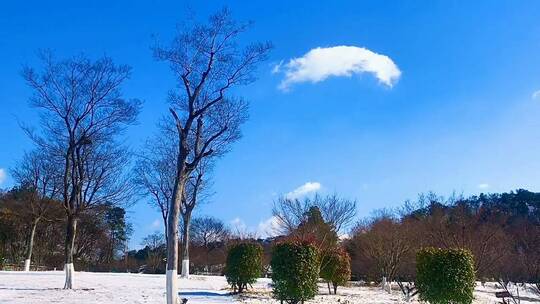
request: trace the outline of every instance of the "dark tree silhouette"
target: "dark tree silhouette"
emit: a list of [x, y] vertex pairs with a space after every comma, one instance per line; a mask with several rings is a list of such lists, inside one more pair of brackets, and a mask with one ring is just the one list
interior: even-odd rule
[[25, 154], [23, 158], [16, 168], [11, 171], [19, 186], [25, 202], [21, 207], [20, 212], [24, 214], [24, 219], [30, 222], [25, 259], [24, 270], [29, 271], [33, 252], [34, 242], [37, 226], [42, 220], [46, 220], [52, 205], [56, 203], [56, 199], [59, 193], [59, 176], [56, 171], [54, 163], [47, 156], [43, 151], [36, 150]]
[[31, 105], [39, 109], [41, 120], [39, 133], [27, 128], [27, 132], [35, 142], [57, 165], [60, 177], [60, 191], [66, 215], [65, 265], [66, 279], [64, 288], [71, 289], [73, 285], [73, 251], [78, 219], [85, 210], [105, 204], [116, 204], [127, 201], [132, 193], [129, 180], [123, 176], [123, 169], [128, 162], [129, 155], [127, 150], [119, 144], [118, 137], [126, 126], [134, 123], [139, 112], [141, 101], [135, 99], [129, 100], [122, 98], [121, 86], [130, 75], [130, 70], [128, 66], [114, 64], [107, 56], [94, 61], [82, 56], [56, 61], [50, 53], [44, 53], [41, 57], [43, 65], [40, 73], [29, 67], [23, 69], [23, 76], [34, 93], [30, 101]]
[[205, 217], [193, 218], [191, 233], [193, 243], [204, 248], [205, 258], [205, 271], [208, 272], [210, 263], [209, 258], [210, 253], [217, 248], [221, 247], [224, 242], [230, 237], [230, 232], [222, 221], [212, 217], [205, 216]]
[[[240, 125], [247, 119], [247, 104], [243, 100], [226, 96], [232, 88], [252, 82], [256, 66], [266, 58], [271, 46], [267, 43], [255, 43], [242, 48], [238, 44], [238, 38], [250, 25], [236, 22], [231, 17], [229, 11], [225, 9], [210, 17], [208, 24], [193, 24], [183, 28], [168, 47], [156, 46], [154, 50], [156, 58], [168, 62], [180, 84], [176, 90], [170, 93], [171, 112], [177, 132], [175, 143], [178, 147], [178, 152], [174, 163], [169, 164], [175, 168], [173, 195], [168, 209], [167, 248], [167, 304], [175, 304], [177, 300], [178, 238], [178, 228], [181, 204], [186, 194], [185, 187], [191, 174], [197, 167], [202, 159], [222, 154], [230, 149], [230, 145], [240, 137]], [[188, 275], [189, 261], [183, 260], [184, 275]]]
[[309, 211], [313, 207], [317, 207], [321, 214], [325, 222], [329, 224], [336, 233], [340, 233], [351, 224], [355, 217], [356, 213], [356, 201], [345, 199], [333, 194], [334, 195], [323, 196], [317, 195], [313, 198], [294, 199], [285, 197], [281, 197], [274, 203], [272, 212], [278, 223], [280, 232], [287, 235], [295, 231], [302, 222], [306, 221]]

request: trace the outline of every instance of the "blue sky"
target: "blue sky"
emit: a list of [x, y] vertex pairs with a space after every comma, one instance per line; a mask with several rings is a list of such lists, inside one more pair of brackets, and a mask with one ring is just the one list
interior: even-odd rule
[[[520, 187], [540, 191], [540, 96], [532, 97], [540, 88], [540, 8], [539, 1], [332, 1], [270, 1], [210, 1], [156, 1], [88, 1], [76, 4], [72, 1], [4, 1], [0, 8], [0, 166], [6, 173], [32, 144], [18, 127], [18, 120], [36, 124], [36, 113], [27, 103], [30, 92], [20, 76], [21, 65], [35, 63], [37, 49], [54, 49], [59, 57], [83, 53], [93, 56], [107, 54], [119, 63], [131, 64], [134, 73], [124, 88], [125, 96], [141, 98], [146, 102], [138, 124], [129, 129], [127, 143], [135, 149], [155, 130], [155, 123], [166, 110], [166, 93], [174, 84], [174, 79], [165, 64], [153, 60], [150, 49], [155, 34], [163, 41], [169, 40], [189, 7], [202, 19], [226, 4], [238, 20], [255, 20], [254, 28], [243, 37], [244, 41], [271, 40], [275, 46], [269, 61], [261, 66], [257, 83], [234, 91], [250, 101], [250, 119], [243, 129], [244, 136], [218, 164], [214, 178], [214, 197], [196, 213], [214, 215], [228, 222], [241, 222], [254, 231], [271, 217], [271, 202], [280, 194], [286, 194], [308, 183], [306, 188], [357, 199], [359, 217], [366, 216], [374, 209], [399, 205], [406, 199], [414, 199], [419, 192], [435, 191], [446, 196], [454, 190], [466, 194], [507, 191]], [[316, 48], [330, 48], [337, 46], [362, 47], [389, 58], [402, 73], [391, 87], [380, 82], [374, 73], [361, 73], [346, 77], [331, 77], [316, 83], [293, 83], [286, 92], [278, 88], [284, 77], [283, 73], [271, 73], [276, 65], [302, 56]], [[159, 215], [143, 201], [129, 210], [135, 229], [132, 245], [137, 246], [143, 236], [159, 228]], [[0, 175], [2, 189], [12, 186], [11, 177]]]

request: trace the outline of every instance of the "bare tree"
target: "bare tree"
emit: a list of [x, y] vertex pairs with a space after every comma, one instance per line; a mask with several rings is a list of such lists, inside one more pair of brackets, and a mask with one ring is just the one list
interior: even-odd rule
[[320, 211], [325, 222], [329, 224], [333, 230], [337, 233], [343, 232], [352, 222], [356, 214], [356, 201], [341, 198], [336, 194], [325, 196], [316, 195], [312, 198], [307, 197], [303, 199], [293, 199], [285, 197], [281, 197], [274, 203], [272, 212], [277, 221], [282, 234], [289, 234], [297, 229], [299, 225], [307, 220], [308, 211], [313, 207], [317, 207]]
[[194, 243], [204, 248], [206, 257], [205, 261], [206, 263], [205, 271], [208, 272], [209, 270], [209, 255], [214, 249], [219, 248], [221, 244], [229, 238], [230, 232], [222, 221], [215, 218], [206, 216], [207, 217], [202, 217], [193, 219], [192, 224], [192, 228], [191, 232], [192, 238]]
[[123, 100], [120, 88], [131, 73], [128, 66], [114, 64], [107, 56], [94, 61], [82, 56], [75, 57], [57, 62], [49, 52], [41, 56], [43, 62], [43, 71], [39, 73], [28, 67], [23, 70], [23, 76], [34, 92], [30, 104], [39, 109], [41, 116], [39, 134], [27, 128], [28, 133], [40, 148], [47, 152], [47, 156], [58, 164], [61, 181], [60, 191], [66, 214], [65, 267], [66, 274], [65, 289], [71, 289], [73, 285], [73, 252], [78, 218], [85, 210], [105, 204], [117, 204], [128, 200], [132, 192], [128, 178], [123, 175], [123, 169], [128, 162], [128, 151], [118, 143], [118, 137], [128, 124], [134, 124], [142, 103], [138, 100]]
[[175, 162], [170, 164], [176, 169], [173, 197], [170, 203], [168, 216], [167, 277], [167, 304], [176, 304], [177, 299], [178, 239], [178, 228], [181, 204], [185, 196], [185, 185], [194, 170], [202, 159], [222, 154], [229, 150], [230, 144], [240, 138], [240, 125], [246, 120], [247, 106], [243, 100], [229, 97], [227, 93], [234, 87], [247, 84], [253, 81], [256, 66], [265, 59], [271, 46], [267, 43], [255, 43], [242, 48], [237, 43], [239, 35], [248, 29], [249, 24], [241, 24], [233, 21], [228, 10], [225, 9], [210, 17], [208, 24], [195, 24], [185, 27], [177, 35], [169, 47], [155, 46], [155, 58], [168, 62], [172, 70], [178, 78], [180, 84], [176, 91], [170, 93], [171, 113], [174, 119], [177, 133], [176, 143], [179, 148]]
[[146, 260], [147, 265], [147, 269], [152, 273], [156, 273], [158, 269], [162, 264], [165, 252], [165, 246], [164, 234], [156, 232], [147, 236], [142, 240], [141, 245], [148, 248]]
[[492, 274], [495, 266], [507, 256], [509, 252], [509, 237], [503, 228], [505, 219], [487, 214], [484, 209], [480, 207], [476, 208], [471, 206], [467, 201], [462, 198], [455, 199], [451, 198], [444, 203], [434, 203], [428, 206], [429, 215], [420, 221], [421, 228], [420, 229], [425, 235], [423, 243], [427, 246], [447, 248], [467, 248], [472, 252], [475, 258], [475, 269], [478, 276], [484, 278]]
[[323, 270], [330, 261], [333, 253], [337, 248], [339, 241], [339, 233], [349, 226], [353, 219], [356, 213], [356, 202], [341, 198], [335, 194], [326, 196], [321, 196], [317, 194], [312, 198], [306, 197], [302, 200], [283, 197], [274, 202], [273, 211], [273, 216], [277, 221], [278, 229], [285, 235], [293, 239], [303, 241], [308, 240], [312, 242], [318, 249], [320, 257], [320, 266]]
[[160, 133], [151, 139], [147, 140], [144, 148], [135, 165], [135, 174], [134, 182], [142, 192], [143, 196], [150, 196], [151, 199], [150, 204], [160, 211], [164, 227], [165, 242], [167, 243], [167, 224], [169, 205], [172, 199], [174, 184], [175, 173], [175, 168], [169, 164], [176, 162], [175, 161], [178, 149], [178, 145], [170, 145], [175, 142], [174, 135], [169, 128], [164, 125], [160, 125]]
[[358, 223], [354, 230], [352, 243], [354, 243], [353, 250], [367, 259], [376, 268], [375, 270], [382, 278], [382, 285], [383, 289], [389, 288], [387, 282], [396, 279], [399, 269], [402, 265], [406, 256], [413, 250], [415, 243], [410, 236], [408, 226], [400, 222], [400, 219], [390, 216], [385, 212], [369, 220]]
[[[173, 195], [174, 182], [176, 173], [175, 168], [169, 165], [174, 162], [178, 152], [178, 145], [170, 144], [176, 142], [175, 139], [176, 128], [166, 120], [159, 124], [160, 133], [147, 141], [143, 151], [139, 157], [135, 169], [135, 177], [134, 181], [144, 196], [150, 196], [151, 199], [150, 204], [160, 211], [164, 225], [165, 239], [167, 243], [168, 217], [169, 205]], [[201, 160], [186, 181], [184, 195], [182, 199], [180, 209], [181, 221], [179, 229], [182, 235], [181, 239], [182, 247], [182, 257], [183, 261], [189, 261], [189, 245], [190, 229], [189, 224], [195, 207], [208, 199], [213, 194], [209, 191], [211, 184], [210, 179], [210, 175], [212, 168], [213, 155], [209, 155]], [[189, 277], [189, 263], [182, 267], [183, 276]]]
[[318, 205], [325, 219], [325, 221], [329, 223], [336, 232], [341, 232], [345, 229], [351, 224], [354, 219], [356, 215], [356, 201], [354, 201], [338, 197], [336, 193], [325, 197], [317, 197], [315, 201], [319, 201]]
[[29, 272], [30, 268], [36, 230], [39, 223], [46, 218], [48, 212], [55, 199], [59, 193], [59, 177], [55, 169], [55, 165], [51, 160], [47, 159], [47, 154], [37, 150], [25, 154], [22, 160], [12, 172], [21, 189], [27, 190], [27, 203], [22, 211], [25, 213], [25, 219], [30, 221], [25, 260], [24, 270]]

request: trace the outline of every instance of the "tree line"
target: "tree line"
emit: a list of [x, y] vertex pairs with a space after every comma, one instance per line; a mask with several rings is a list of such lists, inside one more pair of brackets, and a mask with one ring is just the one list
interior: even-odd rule
[[[415, 202], [407, 201], [400, 209], [375, 211], [374, 216], [355, 222], [348, 237], [338, 238], [352, 225], [355, 218], [356, 202], [333, 195], [301, 199], [280, 198], [274, 203], [273, 214], [278, 219], [279, 229], [275, 232], [280, 236], [264, 239], [258, 238], [254, 235], [235, 233], [220, 220], [209, 216], [194, 217], [190, 231], [190, 261], [192, 273], [223, 275], [229, 249], [239, 243], [251, 242], [260, 244], [263, 249], [262, 275], [271, 275], [270, 256], [274, 244], [287, 240], [312, 243], [322, 255], [322, 264], [328, 258], [335, 258], [336, 249], [346, 251], [350, 259], [352, 280], [413, 282], [416, 277], [416, 252], [424, 247], [468, 249], [473, 255], [477, 279], [487, 281], [538, 282], [540, 277], [540, 194], [520, 189], [512, 192], [465, 197], [454, 195], [446, 199], [431, 193], [420, 195]], [[63, 210], [61, 202], [37, 197], [33, 188], [15, 187], [0, 195], [0, 253], [4, 266], [13, 265], [20, 267], [20, 263], [28, 258], [29, 246], [33, 246], [33, 267], [52, 269], [62, 267], [66, 220], [62, 216]], [[166, 273], [166, 242], [164, 233], [156, 232], [143, 239], [140, 250], [127, 250], [127, 243], [131, 230], [123, 208], [105, 204], [81, 216], [79, 226], [81, 233], [75, 240], [74, 259], [78, 268], [90, 271], [120, 271], [154, 273]], [[37, 225], [41, 220], [45, 224]]]
[[[378, 283], [395, 281], [404, 282], [414, 282], [416, 275], [416, 254], [420, 249], [428, 247], [453, 249], [458, 248], [467, 249], [473, 254], [476, 279], [484, 281], [540, 282], [540, 194], [522, 189], [505, 193], [482, 194], [468, 197], [453, 195], [447, 198], [432, 193], [422, 194], [414, 201], [406, 201], [400, 208], [379, 210], [370, 217], [354, 222], [356, 218], [356, 202], [333, 195], [301, 199], [280, 198], [274, 204], [273, 213], [278, 223], [277, 237], [259, 239], [255, 236], [234, 234], [228, 231], [219, 238], [211, 241], [209, 247], [218, 249], [219, 254], [213, 256], [209, 264], [216, 274], [224, 270], [227, 248], [239, 242], [249, 241], [260, 244], [264, 250], [263, 266], [268, 270], [270, 250], [274, 244], [287, 240], [312, 243], [324, 255], [331, 257], [336, 248], [345, 250], [350, 257], [352, 279]], [[200, 259], [191, 265], [200, 271], [204, 267], [200, 260], [201, 254], [200, 247], [190, 258]], [[202, 244], [200, 237], [192, 236], [196, 244]]]
[[[36, 213], [37, 207], [32, 205], [36, 193], [32, 188], [25, 188], [15, 187], [10, 190], [0, 194], [0, 267], [4, 269], [18, 270], [22, 268], [23, 260], [25, 270], [46, 270], [61, 269], [64, 265], [64, 246], [67, 222], [63, 216], [64, 211], [60, 201], [48, 200], [40, 203], [40, 211]], [[75, 238], [73, 250], [74, 260], [79, 269], [87, 271], [124, 271], [126, 267], [124, 256], [127, 249], [127, 242], [132, 231], [131, 225], [127, 222], [125, 209], [105, 204], [93, 210], [81, 214], [78, 224], [79, 233]]]
[[344, 243], [352, 259], [352, 273], [355, 278], [379, 282], [384, 278], [389, 281], [414, 281], [416, 274], [415, 256], [417, 251], [424, 247], [447, 248], [461, 248], [469, 250], [474, 256], [475, 273], [478, 280], [487, 281], [540, 282], [540, 194], [520, 189], [507, 193], [481, 194], [477, 196], [466, 197], [454, 195], [446, 199], [432, 193], [422, 195], [414, 202], [409, 201], [396, 210], [382, 210], [369, 219], [357, 223], [351, 234], [351, 238]]

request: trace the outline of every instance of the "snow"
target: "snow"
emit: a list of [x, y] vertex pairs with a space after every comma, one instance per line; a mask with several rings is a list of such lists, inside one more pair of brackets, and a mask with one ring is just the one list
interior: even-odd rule
[[[49, 304], [53, 303], [82, 304], [98, 304], [113, 303], [118, 304], [165, 303], [165, 275], [75, 272], [74, 281], [75, 290], [63, 290], [64, 272], [0, 272], [0, 303], [5, 304]], [[213, 276], [191, 276], [190, 280], [179, 278], [178, 282], [180, 298], [189, 298], [188, 304], [214, 304], [237, 303], [260, 304], [274, 304], [279, 303], [271, 298], [271, 288], [269, 279], [259, 279], [252, 290], [242, 297], [231, 296], [225, 277]], [[329, 295], [325, 284], [320, 284], [320, 294], [315, 299], [306, 303], [377, 304], [404, 303], [398, 290], [394, 290], [391, 295], [377, 287], [362, 287], [354, 286], [338, 289], [338, 295]], [[497, 290], [494, 283], [489, 283], [482, 287], [479, 283], [475, 293], [475, 304], [499, 303], [494, 294]], [[521, 304], [534, 303], [539, 302], [538, 296], [520, 289]], [[413, 300], [409, 303], [419, 303]]]

